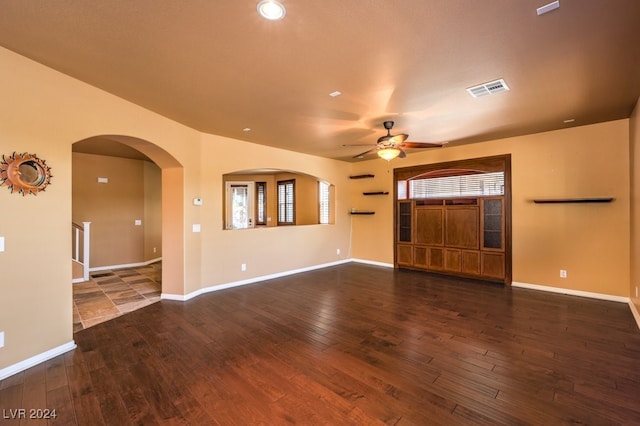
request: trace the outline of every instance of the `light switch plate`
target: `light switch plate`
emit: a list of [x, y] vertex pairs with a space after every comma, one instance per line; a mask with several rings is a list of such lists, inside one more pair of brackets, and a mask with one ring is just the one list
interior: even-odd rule
[[134, 223], [136, 227], [137, 226], [141, 226], [142, 224], [142, 220], [138, 219], [136, 219]]
[[198, 233], [201, 232], [201, 225], [199, 224], [193, 224], [192, 227], [192, 229], [194, 233]]
[[5, 239], [4, 237], [0, 237], [0, 252], [4, 252], [5, 250]]
[[4, 332], [0, 332], [0, 348], [4, 347], [5, 342], [4, 341]]

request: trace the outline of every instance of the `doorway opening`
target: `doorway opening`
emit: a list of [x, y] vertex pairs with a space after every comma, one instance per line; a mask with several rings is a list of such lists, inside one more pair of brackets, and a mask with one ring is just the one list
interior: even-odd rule
[[74, 302], [74, 332], [143, 307], [160, 300], [161, 292], [184, 293], [183, 234], [183, 168], [174, 157], [153, 143], [133, 137], [118, 135], [101, 135], [78, 141], [72, 145], [72, 223], [90, 222], [91, 233], [89, 267], [89, 280], [73, 284]]

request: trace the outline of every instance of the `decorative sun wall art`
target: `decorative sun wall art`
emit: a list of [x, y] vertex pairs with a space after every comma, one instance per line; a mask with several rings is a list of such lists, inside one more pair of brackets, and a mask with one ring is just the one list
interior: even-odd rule
[[46, 164], [45, 160], [40, 159], [34, 154], [23, 153], [21, 154], [15, 152], [9, 156], [3, 155], [0, 164], [0, 186], [7, 186], [12, 193], [17, 192], [25, 196], [29, 194], [37, 195], [38, 192], [45, 190], [46, 186], [51, 183], [51, 168]]

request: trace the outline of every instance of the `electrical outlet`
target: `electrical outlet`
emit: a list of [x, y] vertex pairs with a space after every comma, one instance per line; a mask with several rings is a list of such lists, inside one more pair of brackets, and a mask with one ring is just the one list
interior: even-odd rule
[[153, 253], [156, 253], [157, 252], [157, 248], [155, 247], [153, 247]]
[[0, 252], [4, 252], [5, 250], [5, 237], [0, 237]]
[[341, 254], [341, 250], [339, 248], [336, 250], [336, 254], [339, 255]]
[[247, 266], [244, 262], [242, 265], [241, 263], [241, 271], [243, 271], [243, 272], [247, 270]]
[[640, 297], [638, 295], [638, 286], [636, 286], [635, 289], [635, 296], [636, 298]]
[[0, 348], [4, 347], [5, 344], [4, 339], [4, 332], [0, 332]]
[[563, 278], [567, 278], [567, 270], [560, 270], [560, 277]]

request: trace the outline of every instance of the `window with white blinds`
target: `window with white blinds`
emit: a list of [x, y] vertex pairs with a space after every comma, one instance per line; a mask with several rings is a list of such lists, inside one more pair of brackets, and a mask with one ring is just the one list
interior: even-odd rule
[[329, 205], [330, 199], [330, 186], [327, 182], [318, 182], [319, 206], [319, 224], [330, 224], [330, 209]]
[[403, 200], [407, 199], [407, 181], [402, 180], [404, 181], [398, 181], [397, 184], [397, 199], [399, 200]]
[[256, 182], [256, 198], [257, 196], [256, 205], [256, 225], [267, 225], [266, 214], [266, 182]]
[[278, 225], [291, 225], [295, 224], [295, 180], [289, 180], [285, 181], [277, 181], [278, 195]]
[[[504, 172], [491, 172], [486, 173], [417, 179], [409, 181], [409, 199], [437, 198], [458, 197], [471, 197], [497, 195], [504, 195]], [[400, 195], [400, 182], [398, 182], [398, 199], [403, 199]]]

